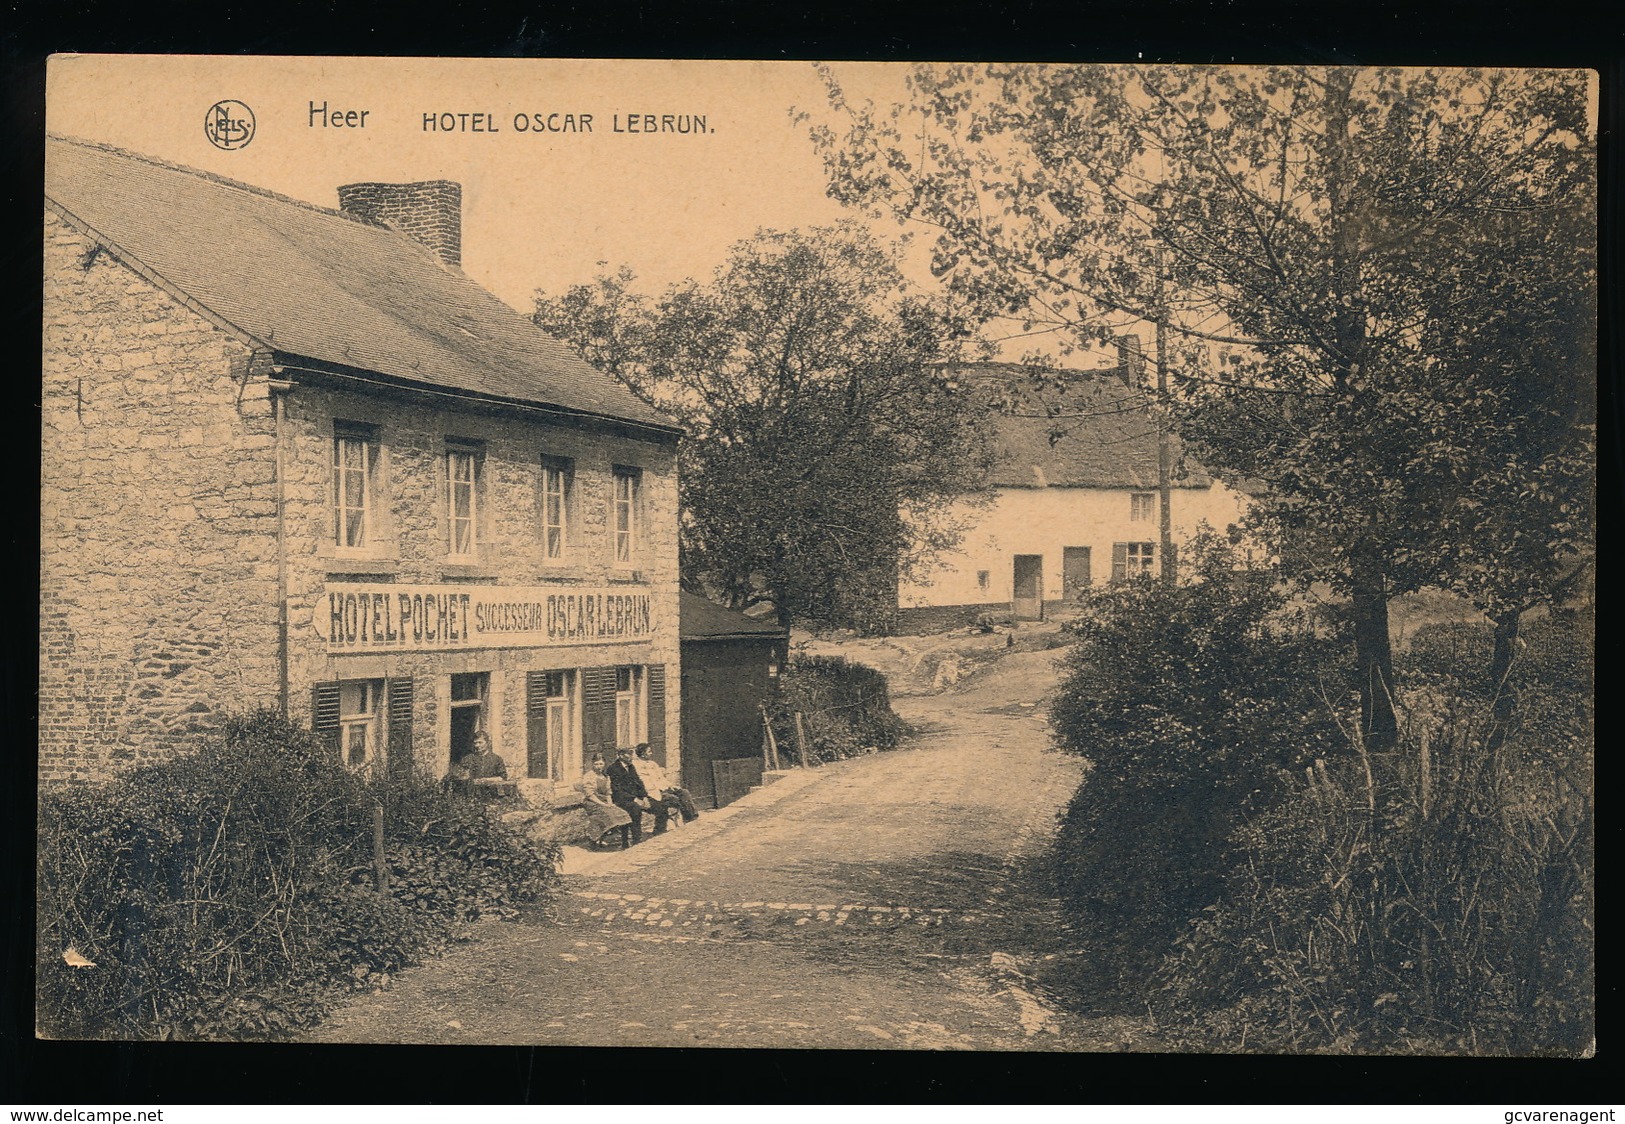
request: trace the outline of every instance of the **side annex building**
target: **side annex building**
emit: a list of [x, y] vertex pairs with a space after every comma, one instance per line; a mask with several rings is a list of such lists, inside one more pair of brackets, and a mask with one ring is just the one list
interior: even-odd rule
[[453, 182], [345, 185], [333, 210], [112, 148], [53, 137], [48, 140], [45, 215], [39, 780], [97, 779], [177, 752], [227, 713], [270, 706], [314, 727], [351, 768], [414, 768], [438, 777], [483, 729], [530, 800], [563, 797], [591, 753], [647, 740], [673, 773], [681, 768], [676, 456], [680, 428], [460, 272], [461, 189]]

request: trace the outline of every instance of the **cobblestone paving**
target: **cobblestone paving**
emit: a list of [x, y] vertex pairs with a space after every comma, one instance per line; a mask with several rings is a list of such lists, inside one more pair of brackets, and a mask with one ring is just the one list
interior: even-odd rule
[[734, 924], [743, 921], [786, 920], [797, 927], [811, 923], [877, 925], [894, 929], [911, 923], [924, 926], [939, 925], [952, 918], [964, 924], [987, 920], [985, 916], [941, 907], [916, 907], [884, 905], [693, 901], [686, 899], [647, 898], [643, 895], [576, 891], [574, 896], [595, 904], [579, 905], [581, 915], [607, 923], [623, 920], [665, 929]]
[[955, 693], [900, 699], [897, 709], [922, 731], [906, 748], [800, 774], [629, 852], [593, 856], [569, 877], [552, 921], [484, 925], [476, 942], [398, 978], [388, 990], [353, 1001], [314, 1036], [315, 1041], [870, 1048], [1112, 1050], [1134, 1045], [1132, 1024], [1069, 1018], [1032, 980], [1045, 963], [1070, 954], [1054, 909], [1029, 869], [1078, 779], [1077, 763], [1050, 752], [1039, 702], [1054, 682], [1051, 653], [1017, 653]]

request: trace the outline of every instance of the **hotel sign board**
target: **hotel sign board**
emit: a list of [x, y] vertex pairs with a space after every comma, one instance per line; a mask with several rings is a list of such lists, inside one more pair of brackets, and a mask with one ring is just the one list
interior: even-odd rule
[[651, 639], [661, 625], [649, 591], [622, 587], [464, 585], [460, 584], [415, 585], [328, 583], [315, 606], [313, 627], [330, 654], [465, 650], [485, 648], [552, 647], [642, 642]]

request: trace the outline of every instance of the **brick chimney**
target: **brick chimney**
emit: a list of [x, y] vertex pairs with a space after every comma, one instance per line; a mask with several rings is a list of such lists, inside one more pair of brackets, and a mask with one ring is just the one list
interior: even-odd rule
[[1135, 334], [1125, 334], [1117, 337], [1118, 363], [1118, 372], [1127, 387], [1136, 388], [1144, 384], [1145, 362], [1140, 338]]
[[342, 210], [370, 223], [390, 226], [429, 247], [447, 264], [460, 267], [461, 219], [461, 185], [445, 179], [411, 183], [356, 183], [338, 187], [339, 206]]

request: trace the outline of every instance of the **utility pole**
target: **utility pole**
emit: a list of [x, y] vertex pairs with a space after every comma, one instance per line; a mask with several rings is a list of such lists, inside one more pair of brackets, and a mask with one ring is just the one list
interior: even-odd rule
[[1163, 404], [1168, 390], [1167, 311], [1165, 291], [1166, 275], [1164, 252], [1158, 247], [1155, 265], [1157, 272], [1155, 320], [1157, 406], [1155, 412], [1158, 440], [1158, 485], [1160, 577], [1164, 585], [1173, 586], [1177, 579], [1177, 567], [1172, 532], [1171, 509], [1171, 478], [1172, 458], [1168, 420]]

